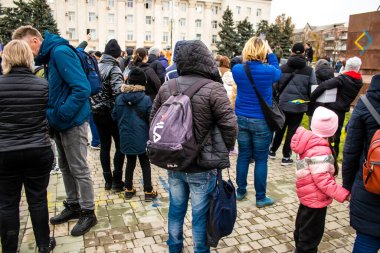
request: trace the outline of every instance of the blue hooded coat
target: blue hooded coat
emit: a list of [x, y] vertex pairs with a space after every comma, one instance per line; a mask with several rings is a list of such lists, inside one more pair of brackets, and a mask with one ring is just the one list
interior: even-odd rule
[[88, 118], [90, 111], [90, 106], [89, 99], [91, 91], [90, 84], [84, 72], [79, 58], [74, 50], [69, 47], [69, 42], [57, 35], [46, 32], [45, 37], [38, 54], [35, 60], [37, 65], [41, 65], [48, 66], [48, 71], [46, 76], [49, 82], [49, 93], [47, 113], [47, 118], [51, 127], [58, 131], [63, 131], [83, 124]]

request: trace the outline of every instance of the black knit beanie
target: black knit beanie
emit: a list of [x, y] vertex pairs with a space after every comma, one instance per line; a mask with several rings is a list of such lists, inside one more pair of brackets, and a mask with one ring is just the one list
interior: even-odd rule
[[121, 49], [117, 41], [118, 40], [112, 39], [106, 44], [104, 53], [113, 56], [111, 57], [118, 58], [121, 54]]
[[127, 83], [131, 85], [143, 85], [145, 86], [147, 82], [147, 78], [144, 71], [140, 68], [135, 68], [131, 70], [128, 75], [128, 79]]

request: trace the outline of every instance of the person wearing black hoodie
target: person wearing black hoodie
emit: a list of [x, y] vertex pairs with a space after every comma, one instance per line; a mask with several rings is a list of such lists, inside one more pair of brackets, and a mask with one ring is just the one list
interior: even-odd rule
[[149, 65], [155, 72], [159, 78], [161, 82], [161, 84], [163, 84], [165, 80], [165, 73], [166, 75], [165, 69], [162, 64], [158, 59], [160, 54], [160, 50], [157, 48], [151, 48], [149, 51], [148, 62], [147, 62]]
[[[103, 175], [105, 180], [105, 190], [110, 190], [111, 188], [115, 191], [123, 191], [122, 172], [125, 156], [120, 150], [120, 138], [117, 123], [112, 120], [111, 114], [115, 104], [116, 95], [120, 93], [120, 89], [124, 82], [124, 79], [117, 60], [121, 53], [121, 49], [116, 40], [112, 39], [107, 44], [103, 55], [99, 62], [99, 69], [103, 82], [103, 88], [99, 93], [91, 97], [91, 107], [95, 124], [99, 134], [101, 144], [100, 153], [100, 159], [103, 171]], [[112, 138], [115, 143], [115, 153], [113, 162], [114, 166], [114, 170], [112, 174], [111, 170], [110, 157]]]
[[279, 91], [279, 107], [284, 112], [286, 120], [283, 129], [275, 133], [275, 135], [270, 148], [269, 157], [275, 159], [277, 150], [280, 146], [286, 130], [287, 130], [285, 142], [283, 146], [283, 157], [281, 165], [286, 166], [292, 164], [290, 142], [297, 129], [301, 123], [304, 113], [308, 111], [308, 102], [310, 99], [311, 86], [317, 84], [316, 76], [314, 70], [310, 67], [307, 66], [307, 61], [305, 57], [305, 49], [302, 43], [295, 43], [292, 48], [292, 54], [289, 58], [286, 64], [282, 65], [281, 68], [282, 75], [278, 83], [277, 88]]

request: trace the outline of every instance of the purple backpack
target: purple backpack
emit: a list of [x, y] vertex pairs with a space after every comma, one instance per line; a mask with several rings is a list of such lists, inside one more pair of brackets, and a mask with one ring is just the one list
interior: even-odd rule
[[165, 169], [172, 170], [182, 170], [187, 169], [190, 164], [197, 158], [199, 151], [202, 145], [198, 144], [193, 133], [193, 119], [191, 99], [194, 94], [205, 85], [213, 81], [206, 79], [201, 79], [192, 85], [183, 92], [178, 92], [179, 88], [177, 83], [177, 79], [171, 79], [168, 84], [171, 95], [163, 105], [159, 109], [152, 120], [149, 132], [149, 140], [147, 144], [147, 150], [151, 163]]

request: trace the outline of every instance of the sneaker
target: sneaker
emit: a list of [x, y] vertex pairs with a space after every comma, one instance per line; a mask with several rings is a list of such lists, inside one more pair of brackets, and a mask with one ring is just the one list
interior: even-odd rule
[[275, 200], [271, 198], [267, 197], [266, 197], [262, 200], [256, 200], [256, 206], [259, 208], [264, 208], [262, 207], [273, 205], [275, 202]]
[[269, 153], [269, 158], [272, 159], [276, 159], [276, 152], [274, 152], [270, 150]]
[[290, 158], [283, 158], [281, 162], [281, 165], [284, 166], [292, 165], [293, 164], [293, 160]]
[[51, 175], [59, 174], [63, 174], [62, 173], [59, 167], [57, 166], [55, 166], [50, 172]]
[[241, 193], [237, 191], [236, 195], [236, 199], [239, 201], [243, 200], [247, 195], [247, 191], [246, 191], [243, 193]]
[[150, 192], [145, 192], [145, 202], [150, 202], [154, 200], [157, 196], [157, 194], [158, 196], [157, 191], [152, 191]]
[[90, 144], [90, 148], [96, 150], [100, 150], [101, 148], [101, 144], [99, 144], [95, 146], [91, 145]]
[[51, 237], [49, 243], [48, 247], [42, 247], [40, 248], [39, 246], [38, 251], [40, 253], [48, 253], [52, 252], [56, 245], [56, 241], [54, 237]]
[[71, 233], [72, 236], [81, 236], [88, 232], [91, 228], [97, 224], [97, 219], [94, 213], [94, 210], [81, 210], [80, 217], [77, 223], [72, 230]]
[[104, 189], [107, 190], [107, 191], [112, 189], [112, 182], [105, 182], [105, 186]]
[[65, 201], [63, 201], [63, 202], [65, 209], [59, 214], [55, 216], [50, 219], [50, 223], [54, 225], [61, 224], [73, 219], [78, 219], [80, 216], [80, 207], [78, 203], [76, 203], [70, 204]]
[[126, 188], [125, 189], [124, 195], [125, 193], [125, 199], [129, 199], [133, 198], [133, 197], [136, 193], [136, 189], [132, 188], [132, 190], [130, 190]]
[[120, 183], [116, 183], [118, 184], [114, 183], [112, 185], [112, 190], [116, 192], [122, 192], [124, 189], [124, 183], [122, 182]]

